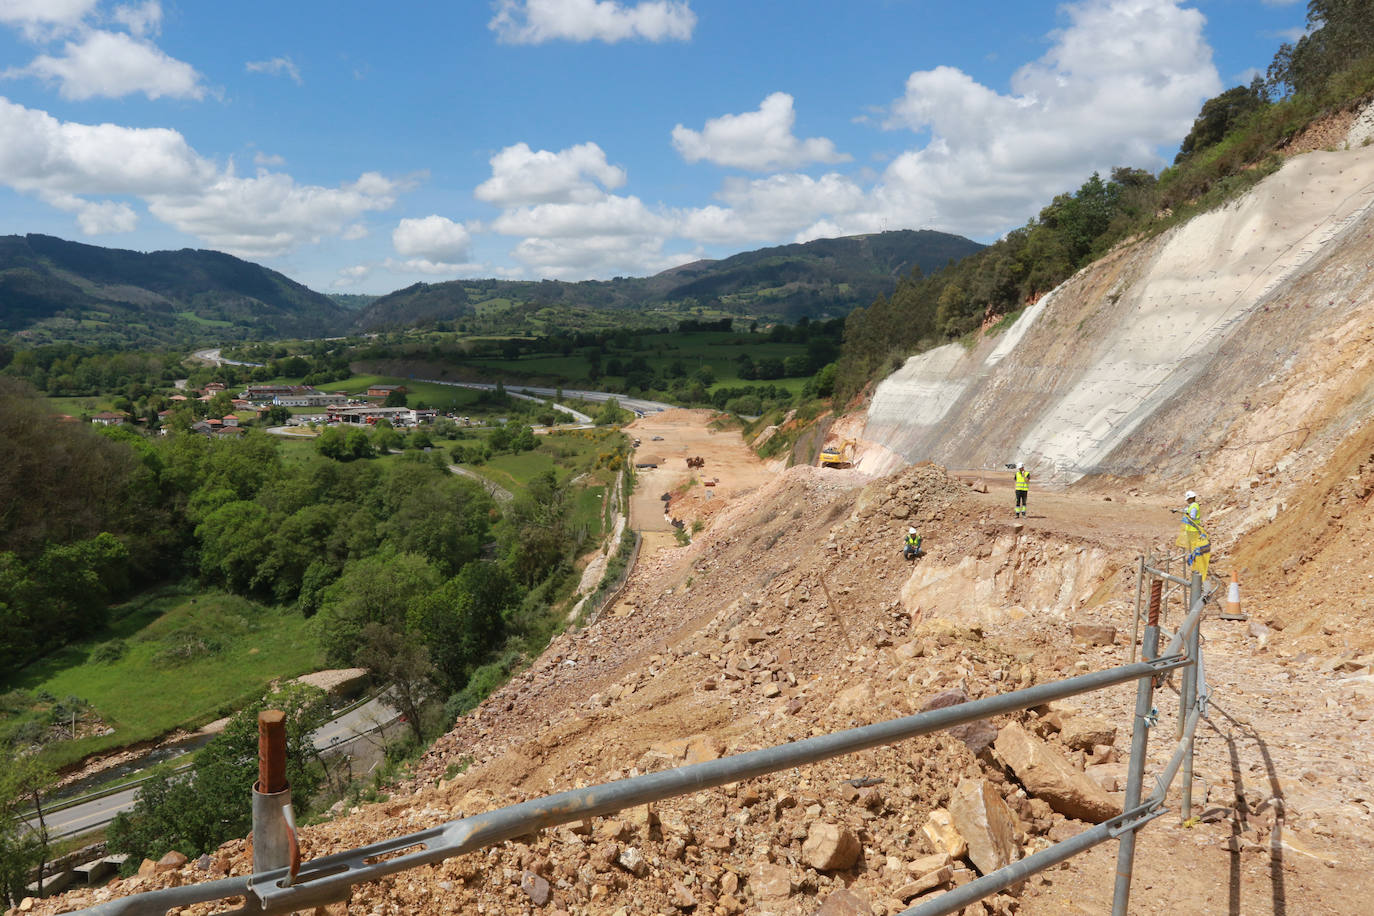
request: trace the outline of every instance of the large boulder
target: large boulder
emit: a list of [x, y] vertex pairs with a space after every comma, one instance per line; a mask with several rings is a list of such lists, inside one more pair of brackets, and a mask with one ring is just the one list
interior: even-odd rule
[[1016, 825], [1015, 816], [993, 786], [987, 780], [963, 778], [949, 801], [948, 809], [954, 825], [968, 844], [968, 857], [982, 875], [989, 874], [1019, 858], [1019, 850], [1015, 842]]
[[1018, 723], [1001, 728], [993, 747], [998, 758], [1013, 772], [1029, 794], [1044, 800], [1055, 810], [1066, 816], [1097, 824], [1121, 813], [1120, 807], [1101, 787], [1048, 744], [1030, 735]]

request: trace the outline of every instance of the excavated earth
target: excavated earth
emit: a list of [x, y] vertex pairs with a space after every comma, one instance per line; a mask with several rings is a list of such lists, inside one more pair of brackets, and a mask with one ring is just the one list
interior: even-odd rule
[[[1018, 527], [1004, 479], [960, 479], [924, 463], [880, 479], [855, 470], [775, 468], [753, 489], [721, 484], [691, 545], [646, 549], [618, 602], [587, 627], [559, 635], [539, 659], [439, 740], [388, 802], [357, 808], [301, 833], [306, 861], [538, 796], [818, 735], [1119, 664], [1129, 657], [1138, 555], [1172, 544], [1174, 525], [1166, 495], [1075, 489], [1032, 493], [1030, 517]], [[356, 887], [334, 913], [894, 913], [975, 877], [991, 845], [1007, 860], [1076, 834], [1096, 817], [1027, 787], [1013, 764], [1012, 737], [1026, 734], [1119, 807], [1135, 690], [1129, 684], [948, 733], [940, 733], [560, 827]], [[1369, 571], [1374, 442], [1357, 435], [1329, 457], [1324, 492], [1278, 517], [1234, 544], [1220, 533], [1215, 566], [1225, 572], [1243, 556], [1267, 570], [1247, 577], [1243, 623], [1209, 618], [1202, 627], [1210, 703], [1197, 738], [1193, 819], [1182, 824], [1176, 782], [1165, 814], [1142, 831], [1135, 862], [1132, 913], [1359, 913], [1374, 895], [1374, 803], [1365, 773], [1374, 745]], [[1033, 914], [1110, 913], [1117, 843], [1109, 842], [966, 911]], [[119, 896], [251, 871], [251, 843], [241, 839], [191, 863], [146, 864], [141, 875], [29, 905], [32, 913], [66, 912]], [[1172, 751], [1178, 704], [1175, 678], [1160, 689], [1146, 785]], [[965, 852], [947, 824], [966, 825], [971, 798], [982, 800], [983, 822], [1001, 826]], [[682, 446], [673, 436], [703, 433], [704, 416], [657, 425], [665, 453]], [[898, 552], [907, 525], [920, 527], [928, 554], [911, 565]], [[1239, 518], [1248, 490], [1220, 497], [1213, 514]], [[691, 525], [693, 504], [686, 498], [669, 509]], [[1175, 596], [1165, 608], [1165, 627], [1178, 622], [1181, 605]]]

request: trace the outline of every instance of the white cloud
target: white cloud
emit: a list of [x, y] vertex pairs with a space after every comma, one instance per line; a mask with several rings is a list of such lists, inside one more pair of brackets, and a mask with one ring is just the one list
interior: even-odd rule
[[389, 209], [400, 186], [376, 173], [365, 173], [358, 181], [335, 188], [299, 185], [287, 174], [263, 172], [252, 178], [239, 178], [230, 171], [220, 176], [215, 182], [192, 193], [151, 195], [148, 199], [149, 213], [179, 229], [206, 240], [213, 247], [247, 257], [266, 257], [280, 254], [299, 245], [342, 234], [362, 212]]
[[645, 0], [631, 6], [608, 0], [499, 0], [496, 15], [488, 24], [502, 42], [517, 44], [536, 44], [555, 40], [616, 42], [633, 38], [653, 42], [690, 39], [696, 23], [696, 17], [686, 0]]
[[96, 30], [87, 33], [78, 41], [65, 43], [62, 56], [40, 55], [26, 67], [8, 69], [4, 75], [11, 78], [28, 75], [56, 83], [63, 99], [82, 100], [98, 97], [117, 98], [140, 92], [152, 99], [163, 97], [200, 99], [206, 94], [199, 75], [190, 65], [172, 58], [150, 43], [123, 33]]
[[52, 35], [76, 28], [97, 5], [98, 0], [0, 0], [0, 23], [18, 27], [26, 37], [32, 40], [44, 40]]
[[505, 211], [491, 223], [492, 228], [501, 234], [534, 236], [563, 239], [668, 234], [672, 229], [672, 220], [649, 210], [638, 198], [608, 195], [599, 201], [586, 203], [544, 204]]
[[372, 268], [368, 265], [353, 265], [339, 270], [332, 285], [335, 288], [347, 288], [355, 286], [367, 278], [372, 273]]
[[288, 76], [297, 86], [304, 84], [297, 65], [288, 57], [283, 56], [268, 60], [256, 61], [250, 61], [245, 64], [245, 71], [253, 73], [263, 73], [276, 76]]
[[343, 240], [354, 241], [368, 237], [370, 233], [366, 224], [359, 222], [346, 227], [339, 235]]
[[1031, 216], [1052, 194], [1074, 189], [1094, 170], [1106, 173], [1114, 165], [1156, 166], [1163, 163], [1159, 147], [1173, 144], [1188, 131], [1201, 101], [1217, 93], [1221, 85], [1203, 34], [1204, 17], [1196, 10], [1180, 8], [1178, 0], [1090, 0], [1062, 7], [1070, 24], [1052, 35], [1055, 43], [1041, 59], [1023, 66], [1013, 75], [1010, 95], [998, 93], [950, 66], [915, 72], [908, 78], [905, 94], [892, 105], [886, 126], [930, 134], [926, 144], [895, 157], [870, 193], [866, 207], [830, 224], [848, 232], [872, 231], [883, 226], [931, 226], [981, 237], [997, 234]]
[[251, 179], [236, 175], [232, 166], [223, 169], [191, 148], [179, 132], [163, 128], [128, 128], [110, 124], [90, 125], [60, 121], [45, 112], [32, 110], [0, 97], [0, 185], [34, 195], [51, 204], [85, 216], [83, 223], [107, 231], [127, 225], [134, 211], [87, 203], [76, 206], [73, 199], [125, 195], [141, 198], [153, 216], [218, 248], [247, 257], [275, 256], [312, 240], [348, 233], [362, 213], [390, 208], [403, 184], [376, 173], [365, 173], [355, 181], [333, 188], [299, 184], [289, 175], [261, 170]]
[[392, 233], [393, 245], [397, 253], [405, 257], [417, 257], [436, 262], [461, 262], [467, 259], [472, 237], [468, 229], [460, 223], [438, 215], [431, 215], [426, 217], [402, 219]]
[[866, 206], [865, 190], [849, 178], [832, 173], [816, 179], [801, 174], [781, 174], [747, 181], [739, 179], [728, 180], [716, 196], [729, 206], [711, 206], [681, 212], [678, 233], [687, 238], [710, 243], [737, 243], [773, 239], [794, 234], [815, 221], [829, 215], [848, 215], [859, 211]]
[[138, 219], [134, 209], [126, 203], [106, 200], [94, 202], [72, 195], [60, 195], [51, 199], [50, 203], [60, 209], [76, 214], [78, 224], [83, 234], [92, 236], [128, 232], [132, 231], [136, 228]]
[[797, 139], [792, 132], [795, 121], [792, 95], [776, 91], [764, 99], [757, 111], [723, 116], [708, 120], [700, 133], [677, 124], [672, 132], [673, 145], [687, 162], [705, 160], [720, 165], [760, 171], [793, 168], [812, 163], [835, 163], [848, 161], [851, 157], [836, 150], [832, 141], [826, 138]]
[[383, 263], [384, 267], [396, 274], [456, 277], [465, 273], [471, 274], [480, 270], [480, 265], [463, 262], [452, 263], [432, 260], [422, 257], [402, 260], [388, 258]]
[[[728, 178], [708, 206], [673, 210], [647, 204], [635, 195], [610, 193], [625, 183], [624, 171], [610, 167], [601, 148], [589, 143], [556, 154], [513, 145], [492, 158], [493, 177], [478, 188], [477, 196], [504, 209], [489, 225], [495, 232], [519, 238], [512, 255], [536, 275], [576, 278], [652, 272], [692, 258], [671, 251], [674, 238], [701, 244], [769, 243], [784, 237], [795, 241], [909, 227], [942, 229], [981, 238], [994, 237], [1032, 217], [1052, 195], [1077, 188], [1094, 169], [1105, 174], [1115, 165], [1154, 166], [1189, 128], [1201, 102], [1221, 87], [1203, 32], [1204, 17], [1178, 0], [1084, 0], [1061, 7], [1065, 27], [1051, 33], [1048, 52], [1017, 70], [1005, 93], [981, 84], [956, 68], [942, 67], [911, 73], [904, 94], [885, 111], [883, 127], [909, 132], [907, 149], [895, 151], [880, 175], [861, 168], [851, 176], [834, 172], [816, 177], [784, 171], [752, 179]], [[713, 119], [700, 130], [675, 129], [674, 142], [684, 157], [744, 168], [781, 169], [840, 158], [832, 144], [795, 138], [791, 97], [776, 92], [755, 111]]]
[[259, 151], [254, 154], [253, 160], [255, 165], [262, 167], [279, 167], [285, 165], [286, 161], [284, 157], [276, 154], [270, 154]]
[[596, 143], [584, 143], [555, 153], [545, 150], [533, 151], [523, 142], [502, 150], [490, 159], [493, 176], [475, 189], [474, 194], [478, 199], [502, 207], [549, 203], [592, 202], [601, 199], [607, 190], [619, 187], [626, 182], [625, 170], [608, 163], [604, 152]]
[[142, 4], [117, 6], [113, 13], [114, 20], [124, 25], [135, 35], [140, 36], [159, 33], [161, 24], [162, 12], [159, 0], [148, 0]]

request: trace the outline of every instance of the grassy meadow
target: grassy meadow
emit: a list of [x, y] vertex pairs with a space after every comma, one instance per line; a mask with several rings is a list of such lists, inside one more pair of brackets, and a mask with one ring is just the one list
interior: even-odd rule
[[0, 685], [6, 700], [0, 729], [23, 727], [22, 698], [15, 691], [35, 697], [40, 707], [45, 696], [64, 704], [67, 698], [79, 698], [113, 732], [49, 744], [44, 756], [54, 767], [70, 763], [92, 753], [154, 738], [180, 727], [193, 728], [233, 711], [260, 693], [272, 679], [292, 677], [318, 669], [323, 658], [312, 625], [296, 610], [266, 606], [245, 598], [217, 591], [197, 592], [176, 586], [155, 590], [112, 610], [111, 623], [100, 636], [67, 646], [8, 676]]

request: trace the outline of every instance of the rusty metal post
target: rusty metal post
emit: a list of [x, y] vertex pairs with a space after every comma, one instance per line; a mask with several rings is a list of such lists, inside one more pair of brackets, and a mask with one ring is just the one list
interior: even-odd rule
[[259, 713], [259, 777], [252, 790], [252, 824], [254, 872], [258, 873], [288, 867], [294, 872], [299, 866], [299, 855], [296, 841], [290, 791], [285, 769], [286, 757], [285, 716], [281, 710], [265, 710]]
[[1133, 621], [1133, 633], [1130, 651], [1129, 660], [1132, 664], [1136, 659], [1137, 646], [1139, 642], [1141, 621], [1143, 606], [1143, 594], [1145, 579], [1146, 560], [1143, 552], [1139, 559], [1137, 579], [1137, 590], [1135, 611]]
[[[1157, 721], [1153, 706], [1154, 677], [1144, 677], [1138, 681], [1137, 696], [1133, 725], [1131, 753], [1123, 811], [1131, 811], [1140, 805], [1150, 727]], [[1116, 916], [1127, 916], [1136, 840], [1136, 830], [1129, 830], [1120, 835], [1112, 914]], [[1159, 630], [1163, 582], [1152, 577], [1150, 585], [1149, 615], [1147, 619], [1142, 645], [1142, 661], [1151, 661], [1158, 656]]]

